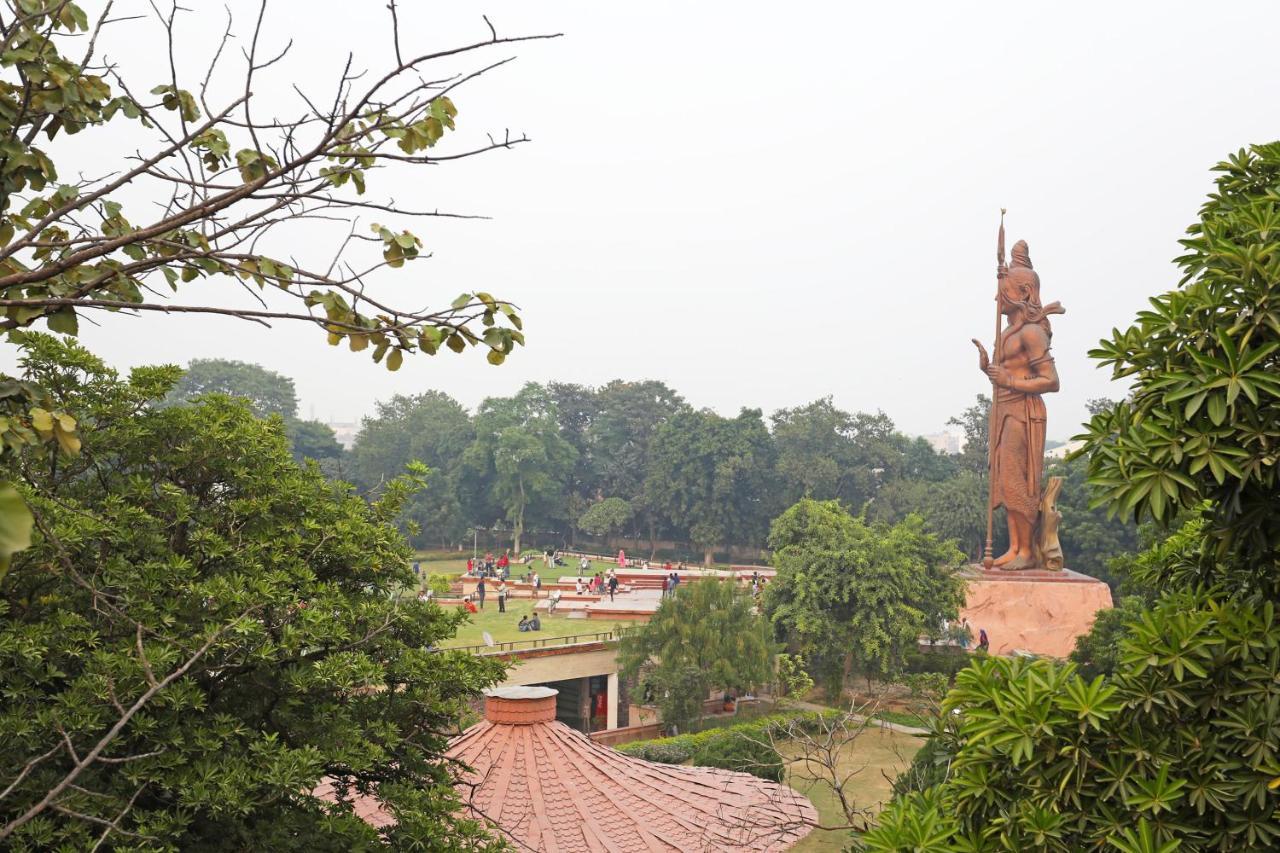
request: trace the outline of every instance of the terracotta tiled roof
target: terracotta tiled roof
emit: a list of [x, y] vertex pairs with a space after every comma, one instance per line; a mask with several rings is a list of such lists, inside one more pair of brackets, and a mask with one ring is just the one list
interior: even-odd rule
[[[541, 687], [509, 687], [488, 691], [486, 718], [452, 740], [446, 754], [472, 768], [457, 785], [468, 815], [491, 824], [519, 850], [555, 853], [710, 853], [714, 851], [783, 851], [795, 844], [817, 821], [817, 812], [808, 800], [790, 788], [748, 774], [708, 768], [667, 765], [635, 759], [600, 745], [555, 719], [555, 690]], [[357, 814], [380, 828], [394, 820], [375, 798], [352, 795]], [[312, 794], [322, 799], [335, 800], [333, 781], [326, 778]]]
[[[522, 849], [552, 853], [658, 851], [774, 851], [787, 849], [808, 832], [818, 816], [809, 801], [791, 789], [747, 774], [714, 769], [659, 764], [631, 758], [594, 742], [554, 718], [554, 698], [549, 706], [551, 715], [529, 722], [494, 722], [511, 716], [511, 698], [491, 696], [487, 717], [451, 742], [448, 754], [473, 768], [459, 789], [471, 813], [500, 827]], [[544, 700], [532, 696], [523, 700], [532, 706]]]
[[374, 827], [381, 828], [393, 824], [396, 820], [376, 797], [362, 795], [350, 790], [342, 790], [337, 781], [331, 777], [324, 777], [310, 795], [331, 804], [340, 800], [351, 802], [356, 815]]

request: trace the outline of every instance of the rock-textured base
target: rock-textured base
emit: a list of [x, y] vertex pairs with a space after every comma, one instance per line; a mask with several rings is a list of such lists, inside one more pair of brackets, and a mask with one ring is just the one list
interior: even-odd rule
[[967, 582], [966, 602], [960, 613], [961, 618], [969, 621], [975, 646], [980, 628], [987, 630], [991, 654], [1007, 654], [1020, 651], [1065, 658], [1074, 648], [1076, 638], [1090, 630], [1098, 611], [1112, 607], [1112, 598], [1108, 584], [1071, 570], [1049, 571], [1035, 570], [1016, 572], [983, 569], [981, 565], [971, 565], [964, 571]]

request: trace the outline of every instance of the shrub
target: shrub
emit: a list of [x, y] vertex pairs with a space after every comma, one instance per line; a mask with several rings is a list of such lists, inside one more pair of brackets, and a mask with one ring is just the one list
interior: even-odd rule
[[705, 743], [692, 757], [692, 763], [698, 766], [712, 767], [747, 773], [775, 782], [782, 782], [784, 767], [780, 755], [768, 740], [745, 732], [728, 730]]
[[971, 658], [969, 654], [958, 651], [945, 651], [932, 650], [914, 652], [907, 655], [904, 670], [907, 674], [922, 673], [940, 673], [952, 678], [969, 664]]
[[808, 732], [815, 729], [819, 718], [837, 713], [804, 711], [792, 713], [770, 715], [746, 723], [690, 734], [633, 742], [616, 747], [619, 752], [641, 759], [663, 763], [683, 763], [694, 758], [695, 754], [720, 740], [740, 740], [744, 737], [765, 741], [772, 735], [776, 735], [789, 726], [797, 725]]

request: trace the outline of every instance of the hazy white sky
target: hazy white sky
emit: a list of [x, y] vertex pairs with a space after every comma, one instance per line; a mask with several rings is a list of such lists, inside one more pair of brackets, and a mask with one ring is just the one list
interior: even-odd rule
[[[487, 289], [522, 305], [529, 346], [495, 369], [478, 353], [409, 359], [397, 374], [325, 342], [318, 329], [283, 326], [271, 331], [223, 319], [105, 317], [82, 337], [118, 366], [221, 356], [253, 361], [296, 378], [304, 415], [353, 421], [391, 394], [441, 388], [471, 407], [486, 396], [512, 393], [528, 379], [600, 384], [616, 377], [664, 379], [694, 404], [730, 413], [745, 405], [771, 410], [830, 395], [847, 410], [884, 410], [908, 433], [933, 432], [986, 388], [969, 338], [992, 338], [997, 209], [1009, 207], [1009, 241], [1028, 239], [1046, 302], [1063, 301], [1053, 341], [1064, 390], [1049, 401], [1049, 437], [1071, 436], [1090, 397], [1121, 394], [1085, 354], [1112, 326], [1126, 325], [1148, 296], [1176, 285], [1176, 244], [1211, 185], [1210, 166], [1244, 144], [1275, 139], [1280, 125], [1272, 99], [1280, 58], [1269, 41], [1280, 19], [1275, 3], [952, 3], [502, 2], [445, 4], [400, 0], [405, 50], [437, 48], [483, 38], [485, 12], [504, 35], [563, 31], [564, 38], [491, 53], [520, 59], [457, 93], [460, 142], [507, 128], [530, 135], [531, 145], [371, 184], [406, 205], [490, 214], [493, 222], [427, 222], [420, 230], [433, 259], [381, 277], [379, 285], [408, 303], [446, 303], [462, 290]], [[295, 49], [257, 90], [284, 114], [297, 113], [290, 83], [330, 93], [347, 50], [373, 71], [391, 65], [385, 0], [276, 0], [267, 10], [268, 43]], [[150, 22], [134, 22], [104, 38], [106, 53], [150, 87], [162, 68]], [[199, 0], [180, 28], [179, 64], [200, 75], [220, 31], [223, 4]], [[331, 252], [335, 233], [297, 230], [278, 252], [305, 258]], [[111, 154], [94, 149], [70, 149], [86, 173], [106, 171]], [[245, 29], [253, 6], [233, 4]], [[479, 57], [450, 66], [459, 71], [476, 67]], [[120, 130], [122, 151], [138, 142]]]

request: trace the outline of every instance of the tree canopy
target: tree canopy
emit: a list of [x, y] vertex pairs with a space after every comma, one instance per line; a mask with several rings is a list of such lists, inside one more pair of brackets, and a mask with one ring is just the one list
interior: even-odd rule
[[716, 544], [735, 541], [749, 541], [759, 536], [770, 519], [773, 500], [768, 488], [769, 475], [773, 465], [774, 449], [759, 410], [744, 409], [737, 418], [727, 419], [710, 412], [686, 411], [675, 414], [656, 432], [651, 449], [652, 457], [644, 492], [653, 508], [679, 529], [687, 530], [690, 541], [704, 550], [707, 563]]
[[703, 701], [711, 690], [741, 690], [770, 681], [775, 650], [767, 621], [754, 613], [751, 596], [735, 585], [712, 578], [680, 584], [676, 594], [664, 599], [650, 621], [624, 632], [619, 650], [620, 673], [627, 679], [643, 678], [652, 687], [664, 721], [685, 729], [701, 717]]
[[579, 526], [589, 533], [604, 535], [620, 529], [632, 519], [633, 511], [629, 503], [621, 498], [608, 498], [590, 506], [579, 520]]
[[919, 517], [911, 516], [895, 525], [871, 524], [850, 514], [838, 502], [803, 499], [778, 517], [771, 526], [770, 540], [777, 576], [765, 589], [764, 608], [782, 637], [802, 654], [815, 674], [837, 693], [850, 671], [885, 674], [899, 672], [907, 652], [915, 648], [922, 636], [939, 635], [942, 619], [954, 619], [963, 600], [963, 583], [956, 572], [963, 556], [951, 545], [926, 532]]
[[193, 359], [166, 399], [176, 402], [188, 402], [204, 394], [220, 394], [244, 398], [258, 417], [267, 417], [274, 414], [286, 419], [297, 418], [298, 402], [293, 379], [255, 364], [223, 359]]
[[[486, 843], [478, 826], [455, 818], [457, 805], [440, 754], [468, 699], [499, 676], [500, 667], [485, 659], [431, 650], [455, 631], [458, 617], [395, 595], [412, 580], [405, 543], [391, 524], [410, 486], [401, 481], [373, 505], [292, 460], [278, 420], [258, 420], [245, 402], [217, 395], [188, 406], [157, 406], [180, 376], [175, 368], [137, 368], [124, 380], [81, 349], [41, 336], [29, 340], [24, 369], [91, 429], [74, 461], [35, 448], [5, 467], [29, 502], [37, 526], [34, 541], [0, 582], [0, 762], [8, 788], [0, 799], [0, 838], [14, 849], [87, 849], [101, 839], [155, 849], [365, 849], [384, 841], [436, 851]], [[338, 778], [353, 791], [375, 791], [396, 813], [397, 825], [379, 832], [355, 815], [349, 803], [325, 804], [307, 795], [323, 776]]]

